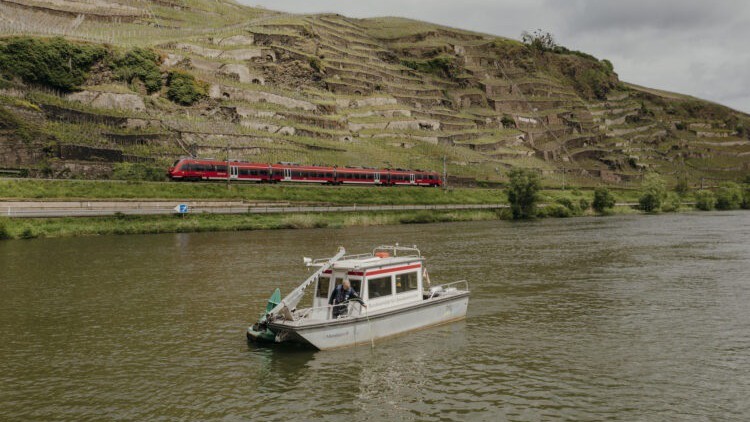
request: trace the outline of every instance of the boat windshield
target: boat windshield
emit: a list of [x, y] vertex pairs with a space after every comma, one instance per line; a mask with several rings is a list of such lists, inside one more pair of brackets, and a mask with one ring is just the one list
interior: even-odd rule
[[[362, 284], [361, 278], [360, 280], [350, 278], [349, 280], [351, 285], [351, 286], [357, 294], [361, 297], [362, 296], [362, 292], [361, 288]], [[344, 279], [340, 277], [336, 277], [335, 284], [335, 286], [342, 284]]]

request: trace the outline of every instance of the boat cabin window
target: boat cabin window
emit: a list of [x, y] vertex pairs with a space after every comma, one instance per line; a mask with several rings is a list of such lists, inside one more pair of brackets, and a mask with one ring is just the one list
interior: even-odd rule
[[396, 275], [396, 292], [399, 293], [411, 291], [418, 289], [418, 275], [416, 271], [407, 273]]
[[[349, 279], [351, 287], [354, 289], [357, 294], [361, 296], [362, 294], [362, 289], [361, 291], [362, 284], [362, 280]], [[335, 281], [335, 286], [337, 286], [343, 283], [343, 278], [337, 277]]]
[[393, 291], [392, 290], [391, 276], [385, 276], [387, 277], [372, 278], [368, 279], [368, 298], [371, 299], [377, 298], [379, 297], [392, 295]]
[[319, 277], [318, 282], [316, 294], [316, 297], [320, 298], [324, 298], [326, 299], [328, 298], [328, 294], [330, 282], [330, 278], [328, 277]]

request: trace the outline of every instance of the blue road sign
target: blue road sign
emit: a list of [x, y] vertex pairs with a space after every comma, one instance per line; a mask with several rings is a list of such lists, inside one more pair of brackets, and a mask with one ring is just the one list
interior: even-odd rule
[[189, 211], [189, 206], [186, 204], [178, 204], [174, 209], [177, 213], [184, 214], [188, 213]]

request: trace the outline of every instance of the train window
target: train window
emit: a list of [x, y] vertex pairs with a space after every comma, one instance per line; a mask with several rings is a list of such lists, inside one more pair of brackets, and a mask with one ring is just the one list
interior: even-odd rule
[[258, 173], [260, 173], [260, 175], [265, 176], [269, 173], [268, 172], [267, 170], [262, 170]]
[[227, 169], [226, 165], [217, 165], [219, 166], [215, 166], [215, 171], [220, 172], [226, 172], [227, 170]]
[[329, 178], [333, 178], [333, 174], [331, 173], [326, 173], [326, 177]]

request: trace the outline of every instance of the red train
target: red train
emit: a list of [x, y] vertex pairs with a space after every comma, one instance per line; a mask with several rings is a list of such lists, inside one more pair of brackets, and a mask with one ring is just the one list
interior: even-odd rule
[[262, 182], [270, 183], [287, 182], [317, 183], [334, 185], [347, 184], [397, 186], [431, 186], [438, 187], [443, 184], [439, 174], [435, 172], [405, 170], [371, 169], [365, 168], [306, 166], [289, 163], [268, 164], [233, 161], [229, 161], [229, 173], [227, 173], [227, 161], [192, 159], [182, 159], [175, 162], [173, 166], [168, 171], [168, 176], [174, 181], [227, 180]]

